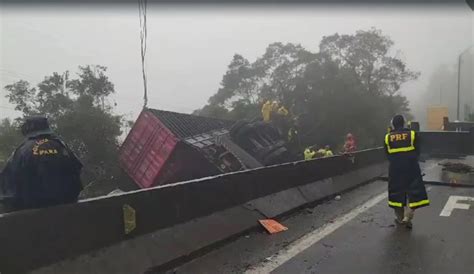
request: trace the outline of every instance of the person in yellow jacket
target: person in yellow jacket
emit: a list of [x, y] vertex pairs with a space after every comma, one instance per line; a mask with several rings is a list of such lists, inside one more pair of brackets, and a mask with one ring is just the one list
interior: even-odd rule
[[329, 145], [326, 145], [325, 148], [325, 153], [323, 157], [329, 157], [334, 156], [333, 152], [331, 150]]
[[307, 147], [304, 151], [304, 158], [305, 160], [309, 160], [313, 159], [316, 154], [316, 153], [313, 148], [314, 147]]
[[326, 150], [324, 148], [320, 148], [316, 153], [317, 153], [316, 157], [318, 158], [325, 157], [326, 153]]
[[272, 105], [272, 104], [268, 99], [263, 105], [261, 110], [264, 123], [265, 122], [269, 122], [271, 117]]
[[277, 112], [279, 115], [286, 116], [289, 114], [288, 110], [283, 106], [281, 106], [278, 110]]

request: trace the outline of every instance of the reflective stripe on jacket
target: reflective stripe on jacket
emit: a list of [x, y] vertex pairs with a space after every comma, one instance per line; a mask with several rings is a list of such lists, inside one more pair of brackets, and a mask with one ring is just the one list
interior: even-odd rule
[[387, 148], [387, 152], [390, 154], [413, 151], [415, 150], [415, 131], [411, 130], [409, 131], [396, 131], [386, 134], [385, 139], [385, 143]]

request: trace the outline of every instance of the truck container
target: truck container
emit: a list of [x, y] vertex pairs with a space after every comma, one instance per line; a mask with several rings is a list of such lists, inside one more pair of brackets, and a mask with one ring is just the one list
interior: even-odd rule
[[232, 126], [232, 121], [197, 116], [153, 109], [143, 109], [120, 149], [119, 161], [122, 168], [140, 188], [147, 188], [168, 183], [207, 176], [219, 173], [219, 169], [206, 158], [204, 154], [184, 140], [195, 136], [199, 136], [204, 133], [219, 129], [224, 129]]

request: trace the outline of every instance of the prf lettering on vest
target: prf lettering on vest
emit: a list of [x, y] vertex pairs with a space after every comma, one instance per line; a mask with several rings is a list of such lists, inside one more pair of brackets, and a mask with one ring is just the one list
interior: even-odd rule
[[408, 134], [406, 133], [402, 133], [404, 134], [396, 134], [390, 135], [390, 142], [396, 141], [400, 141], [405, 140], [408, 138]]

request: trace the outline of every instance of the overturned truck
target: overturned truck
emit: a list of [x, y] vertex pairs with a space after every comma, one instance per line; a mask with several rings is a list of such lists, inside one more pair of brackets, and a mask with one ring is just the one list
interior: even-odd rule
[[121, 147], [120, 162], [123, 169], [140, 188], [145, 188], [225, 173], [238, 171], [292, 161], [294, 159], [285, 146], [285, 142], [274, 127], [270, 124], [259, 121], [232, 121], [152, 109], [144, 109]]

